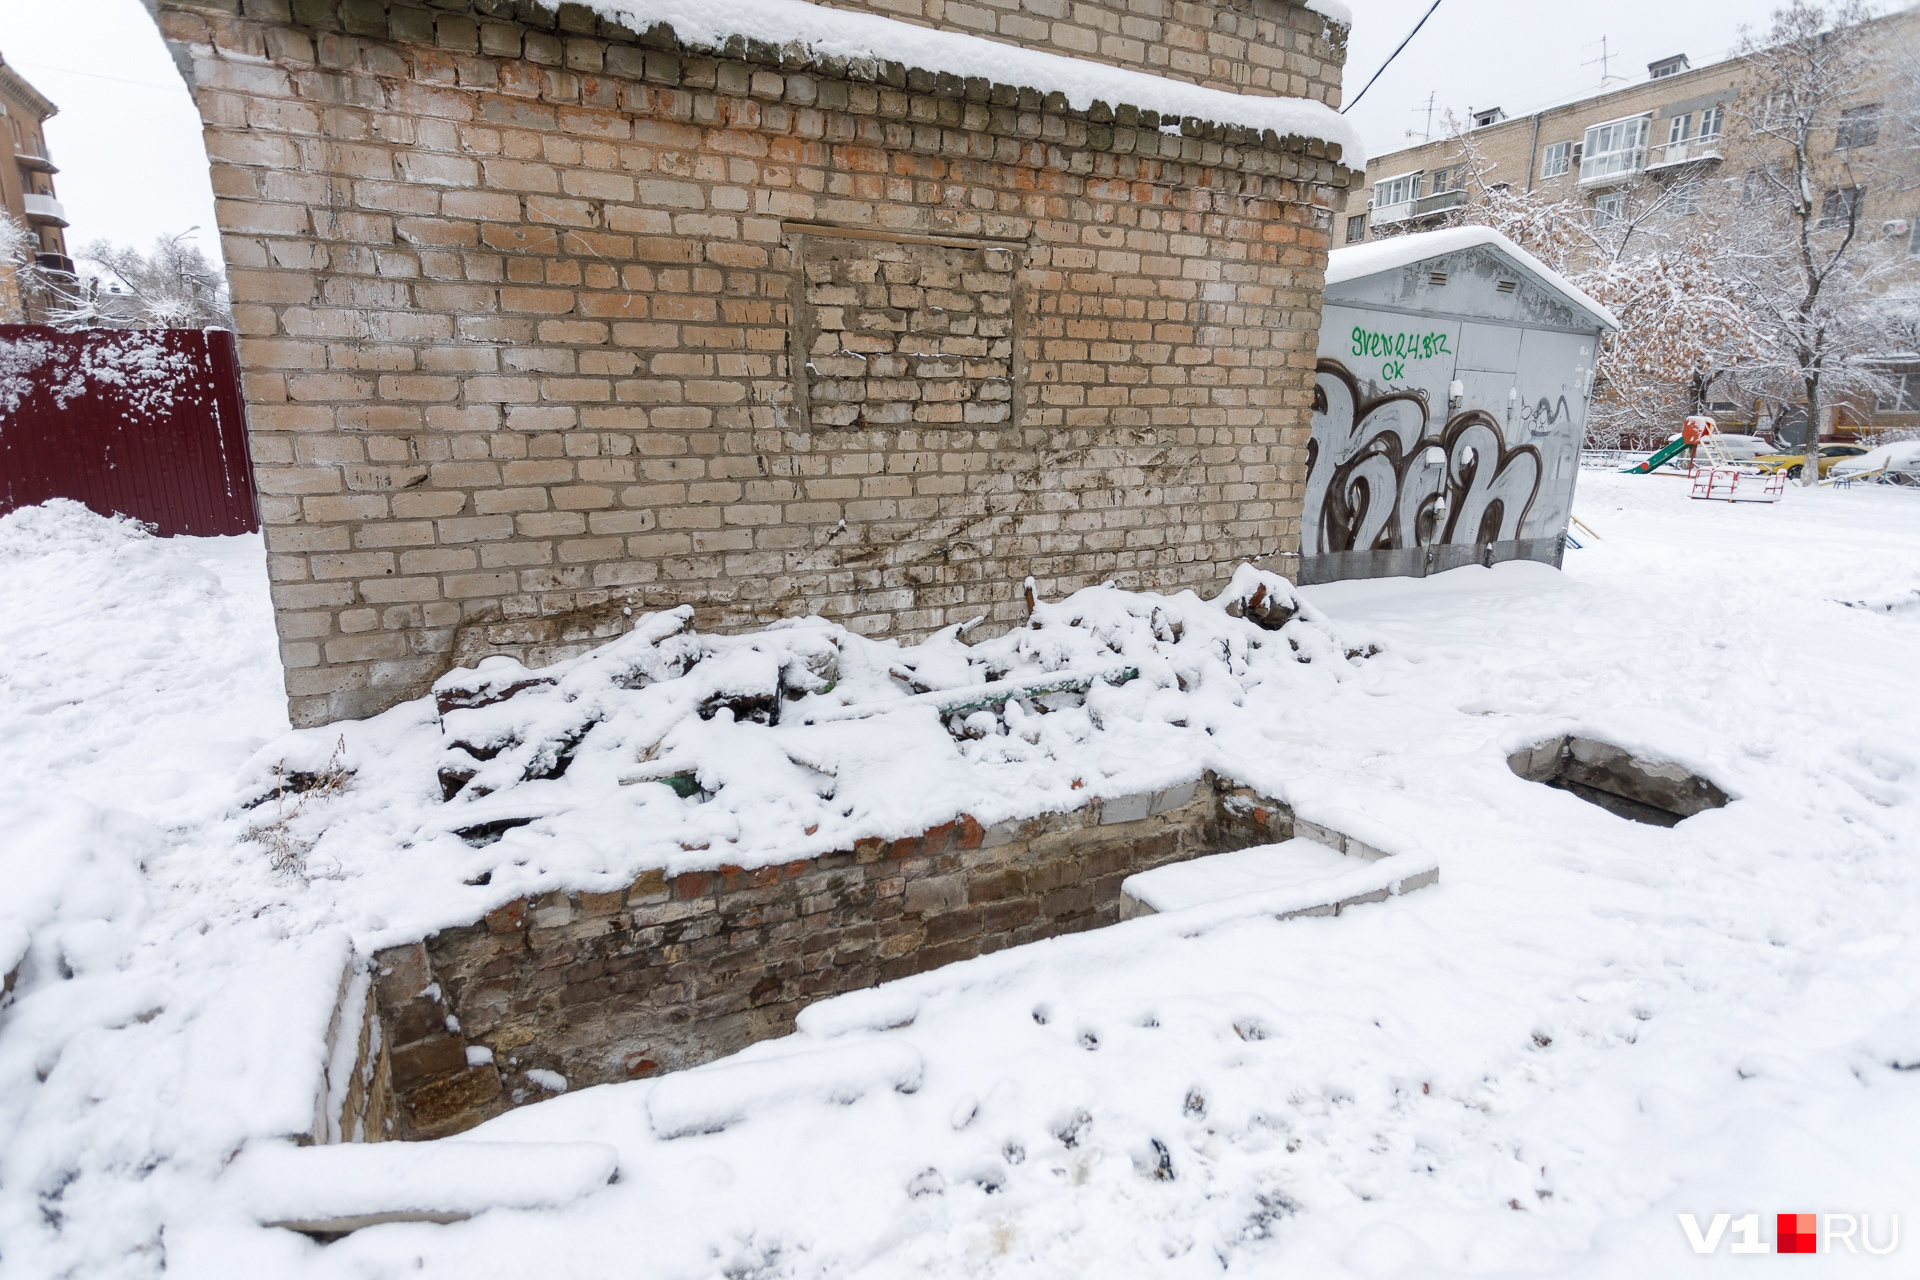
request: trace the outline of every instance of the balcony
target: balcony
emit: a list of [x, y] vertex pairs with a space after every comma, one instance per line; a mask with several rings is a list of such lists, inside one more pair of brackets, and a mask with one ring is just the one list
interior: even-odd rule
[[59, 171], [47, 155], [37, 152], [26, 146], [16, 143], [14, 152], [16, 163], [24, 169], [52, 174]]
[[1647, 167], [1647, 152], [1643, 150], [1631, 153], [1615, 153], [1582, 161], [1576, 187], [1582, 190], [1618, 185], [1626, 182], [1644, 172]]
[[63, 227], [68, 225], [64, 215], [64, 209], [60, 201], [50, 195], [29, 192], [24, 195], [23, 200], [25, 215], [29, 221]]
[[78, 273], [74, 262], [68, 255], [42, 252], [35, 255], [36, 265], [43, 270], [75, 277]]
[[1395, 224], [1440, 215], [1467, 204], [1467, 193], [1463, 189], [1434, 194], [1393, 205], [1374, 207], [1371, 220], [1374, 226]]
[[1645, 170], [1650, 173], [1680, 165], [1717, 163], [1723, 158], [1720, 147], [1721, 138], [1717, 135], [1651, 147]]

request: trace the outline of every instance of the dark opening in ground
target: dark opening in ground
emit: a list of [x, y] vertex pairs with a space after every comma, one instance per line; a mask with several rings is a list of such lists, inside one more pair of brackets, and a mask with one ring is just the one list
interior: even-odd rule
[[1509, 756], [1509, 766], [1522, 778], [1565, 790], [1620, 817], [1666, 828], [1707, 809], [1723, 807], [1728, 801], [1727, 794], [1712, 782], [1693, 774], [1677, 764], [1646, 762], [1611, 744], [1574, 735], [1550, 740]]

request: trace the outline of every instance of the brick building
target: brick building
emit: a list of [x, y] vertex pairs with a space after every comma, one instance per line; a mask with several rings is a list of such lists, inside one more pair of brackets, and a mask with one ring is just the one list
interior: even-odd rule
[[[35, 264], [42, 269], [71, 276], [75, 267], [66, 250], [64, 209], [54, 193], [53, 176], [59, 171], [49, 157], [43, 126], [59, 109], [0, 58], [0, 117], [4, 117], [14, 163], [0, 166], [0, 207], [32, 236]], [[24, 296], [10, 272], [0, 282], [0, 309], [11, 320], [26, 319], [35, 299]]]
[[[1024, 617], [1023, 577], [1048, 595], [1111, 579], [1127, 586], [1213, 588], [1246, 558], [1297, 553], [1323, 269], [1335, 210], [1346, 201], [1337, 106], [1346, 30], [1299, 0], [976, 4], [914, 0], [855, 17], [788, 0], [765, 9], [944, 51], [921, 59], [827, 57], [769, 31], [697, 34], [573, 4], [478, 0], [152, 0], [202, 114], [230, 277], [290, 703], [296, 724], [367, 714], [421, 693], [448, 667], [500, 651], [538, 664], [619, 633], [638, 612], [688, 601], [705, 627], [734, 628], [815, 612], [869, 634], [911, 637], [983, 614], [1001, 628]], [[1001, 78], [1017, 79], [1115, 83], [1114, 101]]]

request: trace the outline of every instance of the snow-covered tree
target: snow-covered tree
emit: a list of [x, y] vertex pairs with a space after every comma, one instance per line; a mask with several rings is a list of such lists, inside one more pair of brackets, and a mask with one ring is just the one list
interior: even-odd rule
[[4, 210], [0, 210], [0, 323], [24, 323], [28, 320], [27, 301], [35, 285], [37, 240], [30, 230]]
[[[1863, 0], [1840, 0], [1831, 6], [1793, 0], [1775, 11], [1765, 32], [1746, 34], [1741, 50], [1748, 74], [1747, 90], [1731, 112], [1749, 168], [1739, 180], [1739, 210], [1722, 261], [1742, 307], [1751, 318], [1758, 348], [1741, 375], [1748, 385], [1788, 400], [1804, 399], [1808, 424], [1803, 483], [1816, 483], [1819, 423], [1824, 409], [1847, 396], [1871, 397], [1885, 389], [1885, 377], [1871, 357], [1885, 350], [1889, 287], [1898, 265], [1892, 246], [1875, 238], [1863, 219], [1867, 188], [1901, 183], [1901, 167], [1887, 164], [1888, 152], [1912, 146], [1906, 124], [1907, 87], [1899, 87], [1892, 117], [1881, 96], [1890, 51]], [[1900, 133], [1887, 149], [1874, 145], [1890, 123]]]
[[189, 232], [157, 238], [151, 254], [98, 239], [83, 250], [80, 259], [97, 269], [97, 274], [60, 291], [52, 319], [57, 326], [75, 328], [194, 328], [232, 327], [224, 274], [207, 261]]
[[1505, 181], [1468, 134], [1457, 131], [1471, 199], [1452, 214], [1454, 223], [1496, 229], [1614, 312], [1623, 327], [1601, 345], [1596, 367], [1587, 438], [1595, 445], [1647, 444], [1664, 440], [1688, 414], [1703, 411], [1712, 394], [1755, 350], [1750, 321], [1718, 267], [1729, 220], [1715, 205], [1716, 190], [1691, 183], [1666, 184], [1643, 178], [1624, 183], [1604, 217], [1579, 202], [1527, 191]]

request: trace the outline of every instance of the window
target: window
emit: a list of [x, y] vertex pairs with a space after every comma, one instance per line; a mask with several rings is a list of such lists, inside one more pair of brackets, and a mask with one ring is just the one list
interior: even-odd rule
[[1408, 203], [1418, 198], [1420, 192], [1422, 172], [1414, 172], [1376, 183], [1373, 204], [1375, 209]]
[[1857, 186], [1827, 190], [1823, 200], [1818, 225], [1822, 228], [1852, 228], [1857, 222], [1863, 209], [1865, 188]]
[[1366, 236], [1367, 219], [1365, 213], [1348, 217], [1346, 227], [1346, 243], [1351, 244], [1357, 243], [1365, 240]]
[[1698, 135], [1702, 140], [1719, 137], [1722, 131], [1723, 114], [1724, 108], [1717, 104], [1701, 113]]
[[1909, 248], [1908, 252], [1910, 257], [1920, 257], [1920, 218], [1915, 218], [1913, 222], [1913, 228], [1910, 234]]
[[1625, 215], [1625, 193], [1616, 192], [1600, 196], [1596, 201], [1593, 218], [1593, 224], [1596, 229], [1602, 229]]
[[1920, 370], [1884, 374], [1889, 384], [1876, 396], [1876, 411], [1886, 413], [1920, 413]]
[[1836, 138], [1836, 149], [1873, 145], [1879, 138], [1881, 104], [1870, 104], [1842, 112]]
[[1741, 192], [1741, 203], [1750, 205], [1756, 203], [1761, 197], [1764, 187], [1764, 175], [1761, 169], [1749, 169], [1745, 175]]
[[1550, 178], [1564, 176], [1569, 172], [1571, 155], [1574, 144], [1567, 142], [1553, 143], [1544, 149], [1541, 173], [1541, 178]]
[[1644, 168], [1651, 116], [1643, 115], [1593, 126], [1586, 131], [1579, 179], [1584, 182], [1635, 173]]
[[1767, 95], [1762, 101], [1758, 117], [1758, 122], [1762, 128], [1775, 129], [1784, 127], [1790, 120], [1792, 109], [1791, 99], [1787, 93], [1773, 93]]
[[1675, 182], [1669, 192], [1669, 203], [1671, 211], [1677, 214], [1690, 215], [1698, 211], [1700, 192], [1700, 183], [1696, 180], [1688, 179]]
[[1689, 113], [1671, 118], [1668, 141], [1669, 145], [1688, 141], [1692, 135], [1693, 114]]

